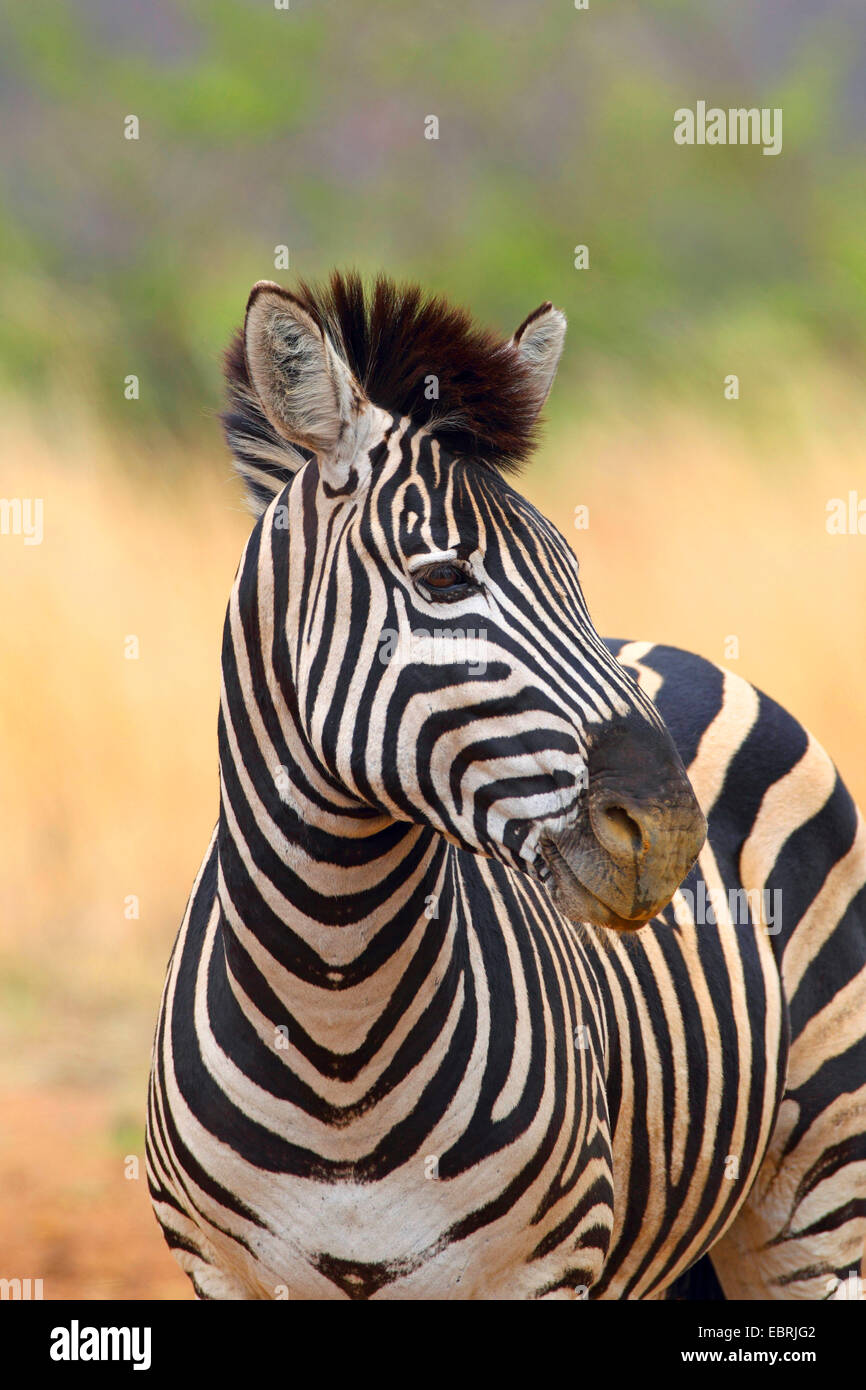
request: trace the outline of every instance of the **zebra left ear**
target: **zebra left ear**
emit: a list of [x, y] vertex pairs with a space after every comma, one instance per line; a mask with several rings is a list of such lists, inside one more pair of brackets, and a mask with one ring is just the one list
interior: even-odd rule
[[563, 348], [567, 323], [565, 315], [549, 302], [545, 302], [524, 320], [513, 335], [512, 343], [525, 358], [525, 362], [537, 384], [539, 411], [544, 404], [552, 385]]
[[322, 478], [330, 487], [343, 491], [358, 478], [351, 465], [370, 407], [363, 391], [327, 333], [294, 295], [270, 281], [259, 281], [253, 288], [248, 303], [244, 331], [245, 356], [249, 375], [268, 420], [281, 437], [316, 454]]

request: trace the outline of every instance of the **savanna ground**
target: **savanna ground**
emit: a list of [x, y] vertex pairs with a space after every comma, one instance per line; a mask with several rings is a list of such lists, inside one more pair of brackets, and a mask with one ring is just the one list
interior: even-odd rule
[[[0, 617], [0, 892], [0, 1276], [43, 1278], [45, 1298], [189, 1298], [191, 1291], [166, 1250], [149, 1207], [143, 1170], [143, 1111], [151, 1039], [168, 952], [217, 809], [216, 721], [221, 624], [232, 579], [249, 524], [214, 428], [211, 451], [182, 459], [171, 439], [121, 448], [70, 410], [39, 426], [11, 406], [0, 413], [0, 495], [44, 498], [44, 542], [27, 548], [20, 537], [0, 536], [0, 581], [6, 599]], [[827, 501], [866, 484], [866, 416], [861, 393], [844, 378], [815, 369], [792, 394], [788, 417], [767, 429], [740, 426], [736, 412], [703, 418], [681, 403], [653, 412], [603, 406], [575, 427], [557, 426], [520, 486], [576, 545], [591, 613], [604, 634], [669, 641], [733, 667], [789, 706], [826, 745], [861, 804], [866, 803], [866, 642], [866, 536], [827, 534]], [[575, 508], [588, 507], [589, 528], [575, 529]], [[138, 638], [139, 658], [126, 659], [129, 637]], [[740, 656], [724, 660], [735, 637]]]

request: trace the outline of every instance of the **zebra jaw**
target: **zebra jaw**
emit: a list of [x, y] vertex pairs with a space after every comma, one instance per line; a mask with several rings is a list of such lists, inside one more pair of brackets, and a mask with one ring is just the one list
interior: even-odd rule
[[[573, 830], [560, 836], [547, 835], [542, 837], [538, 853], [532, 865], [533, 875], [548, 891], [556, 907], [572, 922], [589, 924], [625, 932], [633, 932], [644, 926], [666, 906], [693, 862], [693, 857], [680, 861], [680, 866], [665, 876], [664, 885], [656, 884], [651, 900], [639, 888], [639, 878], [636, 865], [633, 880], [633, 915], [626, 916], [579, 877], [575, 867], [580, 864], [582, 872], [590, 872], [596, 880], [608, 877], [596, 845], [582, 845], [581, 837]], [[622, 896], [622, 887], [616, 894]]]
[[650, 918], [641, 916], [640, 920], [625, 919], [582, 883], [551, 837], [541, 841], [542, 846], [533, 864], [534, 877], [548, 890], [556, 908], [573, 923], [583, 923], [625, 931], [634, 931], [645, 925]]

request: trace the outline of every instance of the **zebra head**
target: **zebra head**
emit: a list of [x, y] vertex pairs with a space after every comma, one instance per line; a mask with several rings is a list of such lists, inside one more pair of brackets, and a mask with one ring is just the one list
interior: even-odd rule
[[527, 454], [562, 351], [566, 319], [545, 303], [506, 341], [476, 330], [462, 312], [381, 279], [368, 295], [356, 276], [334, 277], [329, 288], [287, 291], [267, 281], [253, 287], [244, 328], [227, 359], [232, 408], [225, 418], [228, 437], [267, 541], [269, 601], [273, 603], [272, 675], [299, 727], [312, 771], [336, 796], [394, 820], [428, 826], [465, 850], [498, 859], [542, 882], [568, 918], [628, 930], [642, 925], [667, 903], [700, 851], [707, 827], [678, 754], [656, 709], [603, 645], [588, 615], [572, 550], [554, 527], [503, 476]]

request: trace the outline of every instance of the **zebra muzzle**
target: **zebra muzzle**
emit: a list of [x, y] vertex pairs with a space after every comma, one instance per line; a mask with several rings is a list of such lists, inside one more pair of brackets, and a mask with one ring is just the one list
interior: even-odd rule
[[590, 749], [587, 792], [571, 825], [561, 831], [542, 833], [535, 868], [538, 879], [546, 885], [559, 909], [570, 919], [628, 931], [640, 928], [666, 906], [697, 858], [706, 837], [706, 821], [668, 731], [641, 724], [636, 730], [625, 720], [605, 732]]

